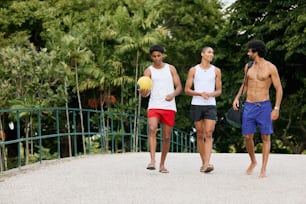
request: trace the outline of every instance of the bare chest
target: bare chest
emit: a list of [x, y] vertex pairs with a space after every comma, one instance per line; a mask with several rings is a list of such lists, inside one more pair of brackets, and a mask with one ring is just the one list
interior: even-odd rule
[[267, 70], [262, 69], [258, 69], [254, 68], [249, 70], [247, 75], [249, 80], [255, 81], [259, 81], [263, 82], [270, 81], [271, 79], [271, 75], [269, 71]]

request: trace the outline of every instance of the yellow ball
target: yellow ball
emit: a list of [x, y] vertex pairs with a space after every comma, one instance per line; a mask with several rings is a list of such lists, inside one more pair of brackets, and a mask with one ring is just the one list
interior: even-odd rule
[[152, 86], [152, 81], [150, 77], [146, 76], [143, 76], [139, 78], [137, 82], [137, 89], [140, 90], [144, 90], [148, 91], [151, 90]]

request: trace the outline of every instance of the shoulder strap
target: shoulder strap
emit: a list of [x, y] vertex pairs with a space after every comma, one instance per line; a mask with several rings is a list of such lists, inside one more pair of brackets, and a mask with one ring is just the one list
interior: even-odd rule
[[253, 64], [254, 62], [253, 61], [249, 61], [247, 64], [248, 68], [250, 68]]
[[248, 70], [246, 72], [244, 76], [244, 81], [242, 91], [241, 95], [242, 94], [243, 96], [244, 88], [244, 87], [247, 83], [247, 73], [248, 71], [252, 66], [254, 62], [255, 61], [249, 61], [247, 64], [247, 66]]

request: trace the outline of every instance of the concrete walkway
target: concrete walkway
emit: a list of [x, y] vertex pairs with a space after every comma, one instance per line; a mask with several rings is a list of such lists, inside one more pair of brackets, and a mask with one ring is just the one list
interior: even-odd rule
[[[306, 155], [289, 155], [271, 154], [268, 166], [268, 177], [263, 179], [258, 177], [262, 155], [257, 154], [258, 165], [253, 175], [245, 175], [245, 170], [249, 163], [248, 154], [224, 154], [214, 153], [211, 158], [216, 170], [208, 174], [199, 173], [200, 163], [199, 155], [195, 153], [169, 153], [167, 160], [167, 167], [170, 172], [169, 174], [162, 174], [157, 171], [150, 171], [145, 168], [149, 160], [149, 153], [128, 153], [124, 154], [96, 155], [52, 161], [45, 161], [41, 164], [35, 164], [19, 170], [13, 170], [0, 174], [0, 204], [104, 204], [155, 204], [159, 203], [176, 204], [266, 204], [306, 204]], [[157, 159], [161, 155], [157, 153]]]

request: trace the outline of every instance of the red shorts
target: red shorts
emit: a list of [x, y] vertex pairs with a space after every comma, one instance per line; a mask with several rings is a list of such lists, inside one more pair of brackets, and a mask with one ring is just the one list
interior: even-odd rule
[[172, 127], [174, 126], [175, 118], [175, 114], [177, 113], [173, 110], [157, 109], [149, 109], [147, 115], [148, 119], [149, 118], [155, 117], [159, 119], [160, 123], [168, 125]]

